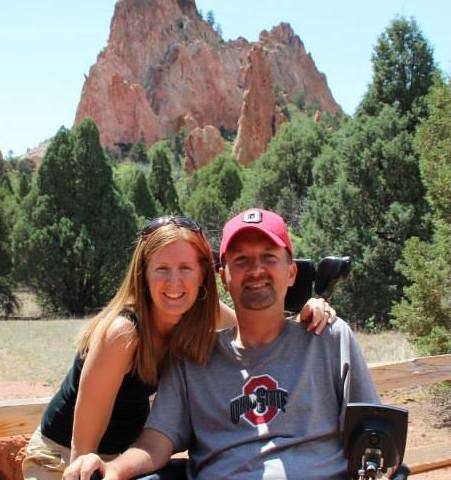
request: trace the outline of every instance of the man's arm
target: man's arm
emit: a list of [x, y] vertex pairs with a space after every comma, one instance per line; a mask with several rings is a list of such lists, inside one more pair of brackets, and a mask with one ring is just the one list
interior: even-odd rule
[[91, 476], [95, 471], [99, 471], [104, 480], [127, 480], [138, 475], [153, 472], [161, 468], [166, 465], [174, 450], [172, 443], [167, 437], [158, 431], [146, 428], [134, 444], [126, 451], [111, 462], [104, 462], [98, 455], [94, 454], [83, 455], [78, 458], [66, 469], [63, 475], [63, 480], [90, 480]]

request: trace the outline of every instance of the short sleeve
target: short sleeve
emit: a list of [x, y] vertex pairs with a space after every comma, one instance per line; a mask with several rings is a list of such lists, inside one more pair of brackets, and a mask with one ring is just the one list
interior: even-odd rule
[[175, 452], [186, 450], [190, 446], [192, 435], [192, 425], [191, 425], [185, 374], [183, 362], [179, 361], [173, 361], [164, 371], [159, 382], [157, 392], [149, 415], [146, 421], [144, 428], [151, 428], [165, 435], [173, 443]]

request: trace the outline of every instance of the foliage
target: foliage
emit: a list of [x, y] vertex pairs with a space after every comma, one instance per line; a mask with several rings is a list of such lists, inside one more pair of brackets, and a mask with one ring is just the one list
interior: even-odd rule
[[121, 164], [114, 170], [114, 179], [116, 184], [124, 195], [133, 205], [138, 216], [148, 218], [156, 217], [158, 214], [155, 201], [150, 192], [148, 186], [144, 173], [142, 171], [132, 164]]
[[354, 118], [349, 120], [335, 136], [330, 146], [324, 149], [313, 168], [313, 185], [309, 190], [306, 213], [303, 220], [305, 228], [303, 238], [304, 249], [314, 256], [329, 254], [350, 254], [353, 258], [353, 267], [350, 279], [338, 290], [339, 296], [334, 300], [340, 312], [356, 325], [372, 329], [390, 326], [389, 312], [393, 303], [400, 300], [406, 280], [395, 267], [402, 254], [404, 243], [412, 235], [426, 240], [430, 234], [427, 203], [424, 198], [425, 190], [420, 178], [419, 158], [413, 147], [413, 137], [417, 123], [426, 115], [425, 97], [431, 86], [435, 69], [431, 48], [414, 21], [401, 18], [394, 20], [379, 38], [373, 53], [373, 79]]
[[2, 210], [0, 210], [0, 314], [8, 317], [17, 309], [18, 303], [13, 291], [13, 281], [11, 277], [12, 264], [10, 250], [8, 234], [4, 220]]
[[160, 142], [152, 147], [149, 153], [151, 168], [148, 178], [148, 186], [156, 201], [157, 211], [161, 214], [180, 214], [181, 210], [178, 197], [172, 177], [172, 172], [170, 160], [171, 153], [168, 147], [165, 143]]
[[212, 27], [214, 27], [215, 23], [215, 16], [213, 11], [212, 10], [208, 10], [210, 11], [207, 11], [206, 18], [207, 23]]
[[124, 203], [123, 199], [114, 187], [111, 168], [99, 143], [99, 134], [93, 120], [87, 119], [80, 123], [73, 133], [64, 128], [60, 129], [49, 146], [37, 175], [37, 182], [22, 202], [20, 212], [13, 233], [13, 257], [20, 280], [37, 292], [45, 304], [54, 310], [74, 314], [83, 314], [88, 310], [102, 306], [114, 291], [126, 265], [128, 248], [136, 230], [135, 217], [132, 209]]
[[410, 339], [426, 354], [451, 353], [451, 173], [451, 81], [446, 84], [437, 79], [436, 84], [428, 98], [429, 117], [420, 125], [415, 140], [415, 145], [421, 156], [420, 166], [423, 181], [427, 189], [427, 197], [432, 209], [434, 228], [434, 236], [430, 244], [414, 237], [407, 242], [399, 268], [400, 272], [406, 277], [408, 284], [404, 289], [404, 299], [394, 307], [393, 312], [396, 325], [409, 335]]
[[372, 55], [373, 69], [373, 79], [359, 109], [362, 114], [377, 115], [386, 104], [396, 107], [401, 113], [405, 114], [410, 112], [414, 112], [412, 128], [420, 116], [425, 115], [424, 97], [428, 92], [432, 84], [432, 76], [435, 69], [432, 49], [413, 19], [409, 20], [402, 17], [394, 20], [379, 38]]
[[146, 148], [145, 144], [141, 141], [141, 142], [134, 143], [130, 149], [128, 156], [129, 161], [137, 163], [146, 164], [150, 161], [149, 160], [146, 153]]
[[184, 146], [185, 139], [189, 132], [186, 127], [182, 127], [182, 128], [178, 130], [175, 134], [171, 135], [168, 140], [169, 144], [169, 147], [173, 153], [174, 157], [175, 164], [180, 168], [182, 166], [185, 153]]
[[316, 157], [320, 154], [321, 150], [328, 140], [330, 132], [325, 125], [304, 117], [300, 117], [283, 125], [272, 140], [266, 152], [245, 171], [244, 184], [241, 196], [235, 207], [236, 211], [253, 207], [259, 207], [277, 211], [298, 231], [300, 218], [307, 189], [312, 183], [312, 168]]
[[450, 224], [438, 223], [432, 243], [423, 242], [416, 238], [412, 238], [407, 242], [399, 269], [406, 278], [410, 284], [404, 288], [404, 297], [393, 309], [395, 323], [401, 330], [406, 333], [422, 353], [429, 355], [447, 353], [451, 353], [451, 249], [450, 245], [451, 229]]
[[210, 163], [197, 171], [188, 179], [184, 205], [186, 213], [196, 219], [203, 227], [207, 233], [210, 240], [215, 247], [218, 246], [221, 227], [230, 216], [230, 210], [234, 201], [240, 196], [242, 185], [240, 167], [232, 157], [230, 153], [224, 153], [219, 155]]
[[408, 119], [400, 114], [392, 107], [385, 106], [377, 116], [360, 116], [348, 121], [318, 158], [313, 169], [313, 184], [308, 193], [307, 210], [303, 218], [303, 250], [316, 258], [330, 254], [344, 254], [353, 256], [353, 266], [351, 277], [340, 290], [340, 295], [334, 300], [340, 313], [356, 325], [368, 328], [380, 328], [389, 325], [389, 313], [392, 302], [400, 299], [403, 282], [402, 276], [394, 268], [396, 261], [400, 258], [403, 245], [406, 239], [413, 235], [425, 236], [427, 229], [422, 219], [427, 211], [427, 206], [424, 200], [424, 189], [420, 180], [418, 161], [412, 146], [412, 135], [407, 130]]

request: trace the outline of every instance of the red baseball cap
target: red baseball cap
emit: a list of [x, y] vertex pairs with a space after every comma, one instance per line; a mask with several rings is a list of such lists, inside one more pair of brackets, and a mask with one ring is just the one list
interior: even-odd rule
[[253, 208], [240, 213], [227, 222], [224, 226], [220, 248], [220, 258], [222, 258], [235, 235], [240, 232], [247, 229], [252, 229], [260, 231], [272, 240], [277, 246], [286, 248], [293, 257], [293, 248], [288, 233], [288, 229], [286, 224], [282, 218], [277, 214], [273, 212], [257, 208]]

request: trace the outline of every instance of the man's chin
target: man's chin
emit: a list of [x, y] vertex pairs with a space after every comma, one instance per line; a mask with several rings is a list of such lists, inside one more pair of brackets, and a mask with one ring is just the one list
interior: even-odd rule
[[272, 297], [255, 295], [243, 295], [240, 302], [243, 307], [248, 310], [261, 311], [269, 308], [274, 305], [276, 299]]

